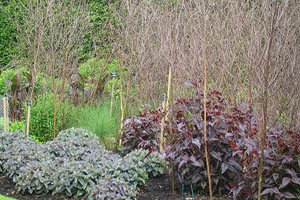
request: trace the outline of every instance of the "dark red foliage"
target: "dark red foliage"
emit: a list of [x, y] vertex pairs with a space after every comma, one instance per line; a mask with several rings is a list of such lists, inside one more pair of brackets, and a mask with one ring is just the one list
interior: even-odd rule
[[[260, 152], [260, 136], [257, 126], [248, 106], [244, 104], [236, 105], [223, 98], [221, 93], [215, 90], [209, 90], [207, 94], [207, 127], [209, 158], [212, 179], [213, 183], [214, 193], [231, 193], [235, 199], [257, 199], [258, 181], [258, 175]], [[165, 122], [165, 157], [169, 162], [178, 171], [180, 180], [204, 191], [208, 191], [207, 174], [205, 162], [204, 143], [205, 140], [203, 131], [204, 127], [204, 110], [203, 95], [202, 91], [198, 89], [198, 83], [189, 83], [196, 91], [194, 96], [188, 99], [179, 99], [168, 112], [168, 118]], [[298, 177], [300, 156], [299, 152], [300, 138], [299, 133], [295, 133], [291, 131], [285, 131], [283, 127], [278, 127], [268, 130], [266, 143], [264, 153], [264, 162], [263, 175], [264, 179], [263, 190], [263, 197], [274, 199], [285, 199], [296, 198], [295, 194], [299, 192], [300, 181]], [[145, 148], [157, 151], [159, 140], [161, 120], [165, 114], [160, 108], [152, 111], [148, 110], [144, 110], [139, 115], [126, 119], [124, 128], [122, 131], [123, 146], [130, 148]]]
[[11, 121], [13, 122], [17, 121], [21, 121], [22, 118], [24, 114], [24, 110], [22, 109], [26, 100], [30, 90], [31, 90], [33, 83], [33, 77], [32, 72], [22, 72], [22, 76], [20, 72], [16, 72], [12, 79], [10, 80], [9, 80], [5, 78], [5, 83], [8, 88], [6, 92], [6, 94], [9, 98], [9, 109], [10, 111], [9, 116]]
[[144, 106], [144, 108], [140, 110], [138, 115], [131, 117], [125, 119], [124, 121], [123, 130], [121, 130], [121, 137], [123, 144], [124, 150], [133, 150], [137, 148], [149, 149], [151, 151], [158, 151], [159, 138], [160, 130], [160, 126], [162, 118], [167, 112], [163, 112], [161, 108], [154, 110], [150, 110], [148, 106]]

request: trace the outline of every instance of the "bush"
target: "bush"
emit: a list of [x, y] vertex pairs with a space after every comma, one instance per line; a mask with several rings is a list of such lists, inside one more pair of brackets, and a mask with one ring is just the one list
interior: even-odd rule
[[10, 122], [9, 128], [9, 132], [14, 132], [19, 130], [24, 133], [25, 131], [25, 121], [22, 121], [18, 122], [20, 121], [16, 121], [14, 122]]
[[148, 150], [137, 149], [127, 154], [124, 158], [126, 166], [127, 165], [138, 166], [143, 171], [148, 173], [145, 173], [151, 177], [155, 177], [164, 174], [166, 167], [167, 169], [167, 164], [162, 157], [158, 154], [154, 152], [152, 154], [152, 152]]
[[112, 199], [117, 200], [126, 199], [135, 199], [136, 194], [137, 196], [137, 191], [136, 187], [131, 185], [123, 180], [119, 178], [109, 180], [101, 179], [98, 181], [96, 186], [90, 191], [90, 196], [89, 194], [88, 200], [99, 199]]
[[7, 176], [15, 181], [15, 180], [19, 173], [21, 167], [26, 166], [28, 162], [33, 161], [41, 161], [39, 153], [40, 149], [38, 144], [29, 137], [20, 132], [16, 132], [12, 133], [10, 132], [8, 133], [1, 133], [0, 136], [0, 170], [6, 174]]
[[[258, 178], [260, 139], [255, 121], [246, 104], [236, 105], [231, 103], [231, 101], [223, 98], [221, 93], [215, 90], [210, 90], [207, 94], [207, 124], [208, 146], [209, 158], [211, 170], [212, 184], [218, 193], [231, 193], [235, 199], [240, 198], [244, 199], [257, 198]], [[168, 114], [168, 119], [165, 123], [165, 159], [169, 161], [169, 167], [174, 166], [178, 173], [181, 182], [187, 182], [202, 191], [208, 191], [207, 176], [205, 161], [205, 154], [204, 150], [205, 140], [203, 131], [204, 127], [204, 107], [203, 98], [204, 94], [198, 88], [198, 83], [188, 83], [194, 88], [196, 92], [195, 96], [188, 99], [179, 99], [171, 108]], [[299, 135], [291, 131], [285, 131], [282, 129], [275, 131], [271, 129], [267, 134], [266, 148], [264, 152], [265, 158], [263, 178], [264, 177], [264, 189], [262, 194], [269, 199], [297, 198], [293, 194], [299, 193], [299, 179], [296, 172], [299, 171], [299, 147], [300, 142]], [[136, 116], [126, 119], [124, 127], [121, 137], [123, 141], [124, 148], [147, 148], [153, 151], [157, 151], [157, 145], [160, 140], [158, 133], [160, 129], [163, 114], [159, 109], [154, 110], [148, 110]]]
[[[31, 107], [30, 128], [29, 133], [33, 138], [42, 143], [53, 139], [54, 135], [53, 136], [54, 130], [54, 94], [46, 93], [38, 98], [36, 103], [32, 103]], [[56, 131], [57, 133], [64, 128], [65, 125], [72, 119], [73, 115], [74, 107], [66, 101], [61, 103], [57, 101], [56, 120]], [[25, 111], [27, 117], [27, 104], [24, 109]]]
[[0, 133], [0, 166], [3, 171], [16, 182], [19, 191], [39, 194], [51, 192], [54, 194], [58, 193], [70, 196], [82, 196], [89, 195], [89, 199], [97, 199], [101, 197], [104, 199], [135, 199], [137, 192], [136, 187], [145, 181], [148, 177], [148, 173], [155, 176], [163, 173], [165, 164], [159, 156], [153, 153], [149, 155], [149, 151], [139, 150], [135, 151], [123, 158], [120, 156], [104, 149], [99, 143], [99, 138], [92, 133], [83, 129], [77, 129], [73, 128], [60, 132], [57, 138], [40, 145], [30, 138], [19, 132], [13, 133]]
[[131, 117], [126, 118], [124, 121], [123, 129], [121, 130], [121, 134], [120, 139], [122, 139], [122, 146], [124, 147], [124, 151], [138, 149], [142, 148], [143, 149], [148, 149], [151, 151], [158, 151], [159, 143], [160, 129], [162, 117], [167, 113], [163, 113], [161, 108], [154, 110], [150, 110], [148, 107], [144, 106], [144, 108], [140, 110], [138, 115]]
[[81, 108], [81, 110], [78, 119], [78, 126], [82, 127], [92, 132], [99, 137], [100, 141], [105, 145], [107, 149], [112, 149], [115, 147], [116, 139], [119, 135], [118, 130], [119, 130], [120, 122], [120, 117], [119, 113], [114, 110], [110, 114], [110, 106], [109, 102], [104, 102], [104, 103], [98, 106], [88, 106], [84, 108]]

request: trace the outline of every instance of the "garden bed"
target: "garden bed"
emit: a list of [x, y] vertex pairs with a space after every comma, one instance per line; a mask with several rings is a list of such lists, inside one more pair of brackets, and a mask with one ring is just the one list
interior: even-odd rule
[[[176, 200], [182, 199], [180, 188], [180, 184], [176, 185], [176, 192], [174, 195], [171, 191], [171, 186], [168, 175], [165, 174], [159, 177], [153, 178], [149, 178], [144, 185], [140, 187], [139, 191], [139, 195], [137, 196], [137, 200]], [[8, 178], [2, 173], [0, 173], [0, 194], [20, 200], [41, 200], [39, 199], [48, 200], [81, 200], [84, 198], [68, 197], [61, 195], [57, 194], [52, 196], [50, 193], [42, 195], [30, 194], [29, 193], [23, 194], [20, 192], [18, 192], [15, 186], [16, 185], [12, 180]], [[215, 197], [214, 199], [224, 200], [229, 199], [233, 199], [225, 195], [223, 196]], [[210, 198], [204, 196], [196, 195], [196, 200], [205, 200]], [[189, 196], [187, 192], [185, 192], [184, 195], [186, 198]]]

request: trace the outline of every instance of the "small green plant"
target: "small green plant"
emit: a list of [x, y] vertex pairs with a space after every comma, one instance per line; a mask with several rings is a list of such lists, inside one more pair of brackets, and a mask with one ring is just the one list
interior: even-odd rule
[[24, 133], [25, 131], [25, 121], [22, 121], [18, 122], [20, 121], [16, 121], [14, 122], [10, 122], [9, 125], [10, 123], [9, 128], [9, 132], [14, 132], [18, 130], [19, 130]]
[[[36, 102], [31, 105], [30, 124], [29, 131], [29, 135], [37, 141], [43, 143], [53, 139], [54, 125], [54, 95], [50, 93], [46, 93], [38, 98]], [[57, 132], [63, 129], [72, 119], [73, 114], [75, 114], [73, 106], [66, 101], [62, 103], [57, 102], [56, 125]], [[25, 104], [25, 110], [24, 110], [26, 114], [23, 116], [27, 116], [28, 107]]]
[[84, 108], [79, 108], [81, 109], [80, 114], [78, 118], [78, 126], [82, 127], [92, 132], [97, 135], [100, 139], [101, 142], [109, 149], [113, 149], [115, 146], [116, 139], [119, 135], [118, 132], [120, 124], [120, 115], [119, 111], [115, 111], [110, 114], [110, 106], [109, 102], [105, 102], [100, 105], [96, 106], [88, 106]]

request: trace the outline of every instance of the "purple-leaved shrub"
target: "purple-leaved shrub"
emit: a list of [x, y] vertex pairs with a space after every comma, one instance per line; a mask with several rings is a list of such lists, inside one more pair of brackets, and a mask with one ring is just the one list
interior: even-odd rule
[[[261, 137], [249, 106], [245, 104], [236, 105], [232, 103], [230, 99], [224, 99], [221, 93], [215, 90], [210, 89], [207, 93], [207, 127], [209, 160], [213, 186], [215, 193], [228, 193], [233, 195], [234, 199], [257, 199], [258, 179], [258, 174], [260, 151], [259, 153]], [[205, 140], [203, 131], [204, 127], [204, 95], [200, 88], [200, 83], [188, 83], [195, 91], [195, 95], [189, 98], [178, 99], [175, 103], [168, 111], [168, 117], [165, 121], [164, 157], [169, 163], [169, 168], [173, 165], [178, 172], [181, 182], [186, 182], [203, 191], [208, 191], [207, 174], [205, 162], [205, 157], [204, 146]], [[264, 182], [262, 196], [266, 199], [284, 199], [299, 198], [299, 156], [300, 134], [285, 130], [283, 127], [278, 126], [274, 128], [270, 128], [267, 133], [267, 139], [264, 152], [265, 155], [263, 172]], [[125, 147], [129, 149], [140, 148], [146, 148], [152, 151], [157, 151], [160, 138], [161, 119], [166, 113], [159, 108], [153, 110], [149, 109], [145, 109], [136, 116], [125, 119], [124, 127], [121, 131], [121, 138]]]

